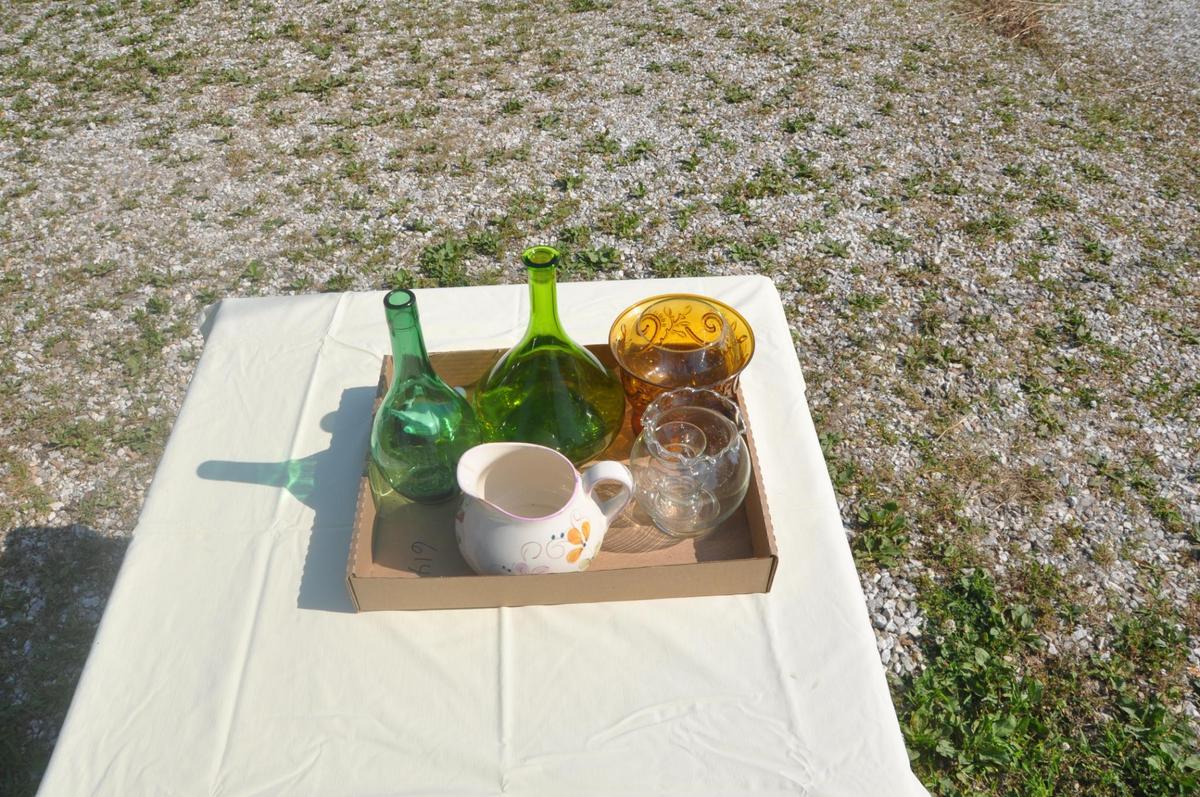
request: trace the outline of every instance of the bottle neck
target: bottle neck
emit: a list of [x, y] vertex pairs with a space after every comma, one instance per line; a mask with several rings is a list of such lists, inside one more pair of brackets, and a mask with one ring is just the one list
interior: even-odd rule
[[425, 374], [432, 374], [432, 368], [429, 362], [420, 326], [415, 303], [407, 307], [399, 308], [388, 307], [385, 311], [391, 338], [394, 374], [394, 381], [399, 381]]
[[530, 302], [530, 319], [525, 337], [544, 335], [561, 335], [562, 331], [557, 308], [555, 267], [550, 266], [527, 267]]

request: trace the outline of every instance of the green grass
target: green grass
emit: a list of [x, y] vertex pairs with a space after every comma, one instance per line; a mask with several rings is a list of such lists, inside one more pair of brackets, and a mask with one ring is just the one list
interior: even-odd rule
[[466, 243], [458, 239], [450, 238], [439, 244], [427, 246], [422, 250], [418, 259], [418, 266], [421, 273], [439, 286], [447, 287], [467, 284], [467, 275], [464, 264], [467, 251]]
[[831, 239], [825, 239], [817, 244], [816, 251], [823, 256], [833, 258], [847, 258], [849, 255], [849, 247], [848, 243]]
[[[1048, 655], [1036, 627], [1045, 621], [1045, 609], [1004, 598], [992, 578], [977, 570], [948, 577], [941, 583], [923, 585], [920, 601], [927, 618], [923, 646], [927, 667], [920, 675], [905, 680], [898, 689], [904, 730], [916, 772], [936, 795], [1124, 795], [1146, 797], [1194, 795], [1200, 787], [1200, 759], [1193, 730], [1163, 702], [1178, 699], [1178, 691], [1148, 692], [1138, 681], [1157, 680], [1160, 671], [1183, 666], [1186, 638], [1173, 622], [1151, 612], [1117, 617], [1117, 641], [1108, 660], [1098, 656]], [[1070, 591], [1042, 596], [1048, 606], [1070, 607]]]
[[856, 561], [862, 569], [871, 566], [892, 567], [901, 561], [908, 547], [907, 519], [895, 501], [887, 501], [877, 508], [862, 506], [857, 511], [856, 533], [853, 539], [852, 548]]
[[598, 278], [601, 274], [614, 270], [619, 267], [621, 262], [620, 254], [613, 246], [604, 246], [596, 248], [587, 248], [576, 251], [565, 253], [564, 271], [567, 276], [581, 279]]

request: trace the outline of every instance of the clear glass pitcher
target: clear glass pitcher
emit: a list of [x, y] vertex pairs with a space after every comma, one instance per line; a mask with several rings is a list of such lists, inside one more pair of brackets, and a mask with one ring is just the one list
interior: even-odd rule
[[737, 404], [709, 389], [681, 388], [662, 394], [648, 406], [642, 418], [643, 427], [631, 450], [630, 467], [634, 482], [634, 492], [639, 504], [661, 530], [676, 537], [697, 537], [712, 531], [736, 510], [744, 498], [748, 487], [751, 467], [749, 451], [743, 436], [745, 429]]

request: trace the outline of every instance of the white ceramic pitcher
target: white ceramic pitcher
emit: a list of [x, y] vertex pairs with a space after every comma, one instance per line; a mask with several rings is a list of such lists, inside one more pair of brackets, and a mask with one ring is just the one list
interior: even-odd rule
[[[525, 443], [486, 443], [467, 450], [457, 465], [457, 480], [465, 496], [456, 518], [456, 538], [465, 561], [480, 574], [524, 574], [573, 572], [587, 569], [600, 548], [610, 521], [626, 506], [632, 494], [632, 479], [627, 466], [615, 461], [595, 462], [581, 475], [565, 456], [547, 447]], [[598, 502], [592, 491], [600, 482], [615, 482], [622, 488], [616, 496]]]

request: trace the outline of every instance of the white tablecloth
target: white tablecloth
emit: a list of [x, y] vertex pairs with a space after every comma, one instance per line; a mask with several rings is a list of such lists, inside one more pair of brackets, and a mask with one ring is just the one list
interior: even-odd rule
[[[226, 300], [209, 320], [207, 344], [155, 477], [44, 781], [42, 795], [443, 795], [731, 795], [735, 794], [924, 795], [909, 766], [826, 469], [804, 398], [802, 376], [778, 294], [765, 278], [720, 278], [561, 284], [558, 297], [564, 326], [580, 342], [602, 342], [617, 311], [652, 292], [685, 291], [714, 295], [739, 308], [757, 332], [757, 353], [742, 382], [760, 453], [781, 558], [771, 594], [526, 608], [352, 614], [344, 580], [349, 534], [378, 371], [388, 344], [379, 293]], [[428, 348], [446, 350], [508, 346], [523, 332], [528, 306], [524, 285], [418, 291]], [[293, 462], [299, 479], [292, 489], [213, 478], [227, 462]]]

